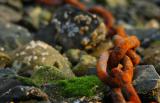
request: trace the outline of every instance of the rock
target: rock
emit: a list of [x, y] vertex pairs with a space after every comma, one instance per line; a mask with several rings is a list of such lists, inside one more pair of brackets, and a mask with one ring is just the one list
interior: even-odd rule
[[96, 74], [96, 65], [97, 61], [96, 58], [90, 55], [82, 55], [78, 64], [73, 68], [73, 72], [78, 76], [91, 75]]
[[18, 74], [13, 70], [15, 69], [9, 68], [1, 68], [0, 71], [0, 79], [1, 77], [10, 78], [16, 76]]
[[[15, 10], [14, 9], [7, 6], [3, 5], [0, 4], [0, 19], [4, 20], [5, 21], [12, 22], [16, 22], [20, 21], [22, 17], [22, 13]], [[13, 17], [13, 15], [14, 15], [14, 16]]]
[[30, 100], [34, 99], [32, 100], [43, 101], [48, 101], [48, 97], [46, 93], [43, 92], [39, 89], [34, 87], [24, 86], [16, 86], [12, 88], [11, 88], [0, 96], [0, 101], [3, 102], [17, 102]]
[[31, 41], [31, 42], [20, 48], [16, 50], [13, 54], [13, 58], [14, 62], [13, 64], [13, 68], [17, 68], [16, 69], [20, 75], [27, 76], [28, 74], [28, 76], [32, 75], [32, 74], [36, 68], [34, 67], [41, 66], [54, 66], [60, 70], [61, 71], [65, 72], [65, 74], [71, 77], [74, 77], [74, 75], [71, 70], [70, 68], [71, 68], [70, 62], [68, 61], [66, 57], [62, 56], [59, 52], [49, 45], [43, 42], [39, 41]]
[[145, 26], [146, 29], [154, 28], [155, 29], [159, 29], [160, 28], [160, 24], [159, 23], [156, 19], [153, 19], [149, 21], [148, 22]]
[[143, 56], [143, 63], [146, 64], [151, 64], [155, 66], [157, 72], [160, 74], [160, 48], [159, 44], [160, 44], [157, 40], [157, 42], [150, 44], [152, 45], [142, 51], [141, 53]]
[[[27, 43], [32, 40], [32, 36], [27, 29], [23, 28], [23, 27], [8, 23], [0, 21], [0, 50], [3, 51], [10, 51], [15, 49]], [[12, 15], [11, 17], [13, 17]]]
[[25, 11], [25, 15], [21, 22], [22, 24], [26, 26], [26, 27], [30, 29], [33, 28], [31, 29], [36, 29], [36, 30], [40, 29], [40, 28], [45, 26], [48, 25], [48, 24], [51, 19], [51, 12], [46, 9], [42, 8], [38, 6], [34, 7], [28, 7]]
[[23, 5], [22, 6], [22, 1], [20, 0], [1, 0], [0, 3], [4, 5], [8, 5], [10, 7], [14, 9], [18, 9], [18, 10], [22, 9]]
[[[63, 47], [64, 50], [67, 50], [72, 48], [76, 49], [79, 48], [87, 50], [90, 50], [98, 45], [100, 42], [105, 40], [105, 38], [107, 31], [105, 26], [103, 22], [99, 20], [97, 16], [84, 11], [80, 10], [69, 5], [66, 5], [62, 7], [55, 12], [51, 23], [37, 34], [37, 38], [46, 42], [53, 45], [57, 44]], [[41, 35], [46, 35], [45, 38]], [[47, 31], [49, 32], [46, 32]]]
[[107, 5], [107, 6], [112, 7], [123, 6], [123, 7], [128, 5], [128, 4], [127, 0], [103, 0], [106, 1]]
[[44, 84], [52, 82], [54, 80], [59, 80], [68, 79], [72, 77], [63, 71], [60, 70], [62, 69], [59, 69], [53, 66], [41, 66], [36, 68], [38, 70], [35, 71], [31, 77], [31, 78], [33, 81], [34, 82], [38, 85], [44, 85]]
[[85, 54], [88, 54], [86, 52], [79, 49], [70, 49], [65, 53], [69, 60], [70, 62], [71, 60], [72, 65], [73, 65], [77, 64], [80, 60], [80, 57]]
[[[0, 77], [0, 82], [1, 80], [0, 85], [0, 96], [4, 95], [2, 94], [8, 91], [9, 89], [22, 84], [21, 83], [19, 80], [18, 80], [10, 78], [2, 77]], [[0, 100], [1, 100], [1, 99], [0, 98]]]
[[7, 54], [0, 51], [0, 68], [3, 68], [10, 64], [11, 60], [10, 56]]
[[133, 6], [136, 7], [137, 13], [138, 14], [139, 14], [143, 15], [144, 19], [146, 17], [147, 18], [151, 18], [149, 19], [154, 18], [155, 18], [159, 20], [160, 18], [159, 19], [160, 15], [160, 8], [155, 4], [145, 0], [138, 1], [136, 0], [132, 0]]
[[144, 103], [155, 100], [158, 102], [160, 102], [160, 77], [156, 71], [153, 65], [140, 65], [142, 66], [138, 66], [136, 67], [134, 77], [133, 84], [139, 95], [141, 95], [141, 97]]

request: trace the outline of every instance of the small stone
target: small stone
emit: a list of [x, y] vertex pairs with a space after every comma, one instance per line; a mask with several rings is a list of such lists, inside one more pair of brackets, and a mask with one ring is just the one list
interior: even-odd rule
[[142, 96], [141, 99], [145, 102], [147, 102], [153, 100], [157, 100], [155, 101], [160, 102], [160, 77], [156, 71], [153, 65], [141, 65], [136, 67], [133, 81], [133, 84], [138, 93], [138, 94]]
[[140, 53], [143, 55], [143, 63], [146, 64], [151, 64], [155, 66], [153, 67], [155, 67], [157, 72], [160, 74], [160, 48], [159, 43], [160, 45], [159, 41], [157, 41], [153, 43], [147, 48], [145, 49]]
[[[20, 20], [22, 17], [22, 13], [20, 12], [18, 12], [12, 8], [8, 7], [9, 6], [1, 5], [0, 3], [0, 19], [4, 20], [5, 21], [12, 22], [16, 22], [20, 21]], [[14, 16], [13, 17], [13, 15], [14, 15]]]
[[25, 86], [16, 86], [12, 88], [11, 88], [0, 96], [0, 101], [6, 102], [15, 101], [15, 102], [17, 101], [21, 102], [19, 101], [25, 101], [30, 100], [34, 99], [32, 100], [43, 101], [48, 101], [48, 97], [46, 93], [43, 92], [39, 89], [35, 87]]
[[73, 72], [78, 76], [91, 75], [97, 74], [96, 73], [96, 62], [97, 62], [96, 58], [90, 55], [82, 55], [80, 58], [80, 60], [78, 64], [73, 68]]
[[11, 63], [11, 59], [9, 55], [3, 52], [0, 52], [0, 68], [4, 68], [5, 67]]
[[[32, 39], [32, 34], [26, 29], [17, 25], [8, 23], [3, 21], [0, 21], [0, 45], [1, 51], [7, 51], [7, 52], [12, 50], [16, 50], [14, 49], [18, 48], [23, 45], [31, 41]], [[20, 28], [22, 29], [17, 29]], [[11, 17], [13, 17], [12, 15]]]

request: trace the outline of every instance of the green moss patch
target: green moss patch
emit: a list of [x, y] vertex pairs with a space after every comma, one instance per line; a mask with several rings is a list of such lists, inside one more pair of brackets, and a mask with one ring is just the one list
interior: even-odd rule
[[63, 74], [63, 72], [62, 74], [60, 70], [59, 72], [59, 69], [53, 66], [41, 66], [37, 68], [37, 72], [36, 70], [35, 73], [34, 72], [31, 78], [35, 83], [40, 85], [51, 82], [51, 81], [56, 80], [61, 80], [66, 78]]
[[160, 40], [156, 40], [158, 41], [155, 41], [151, 44], [160, 44]]
[[102, 84], [100, 80], [95, 76], [85, 76], [83, 77], [79, 77], [69, 80], [62, 80], [57, 82], [61, 89], [61, 92], [63, 96], [68, 97], [83, 96], [91, 96], [95, 95], [100, 88], [102, 89]]

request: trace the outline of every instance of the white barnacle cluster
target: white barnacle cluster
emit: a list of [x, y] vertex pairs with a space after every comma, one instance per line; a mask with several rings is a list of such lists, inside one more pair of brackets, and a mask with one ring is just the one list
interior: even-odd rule
[[86, 25], [81, 27], [80, 28], [79, 32], [82, 36], [83, 35], [89, 30], [89, 25], [91, 24], [92, 20], [92, 18], [91, 17], [87, 15], [80, 14], [74, 17], [74, 21], [75, 21], [80, 24], [81, 22], [85, 22]]
[[66, 11], [64, 14], [64, 18], [67, 19], [68, 17], [68, 13]]
[[75, 16], [74, 20], [78, 23], [82, 23], [80, 22], [85, 21], [87, 25], [90, 25], [92, 21], [92, 18], [90, 16], [81, 14], [76, 16]]

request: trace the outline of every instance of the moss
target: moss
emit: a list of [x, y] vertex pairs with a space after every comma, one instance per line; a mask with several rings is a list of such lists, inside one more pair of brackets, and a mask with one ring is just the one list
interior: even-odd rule
[[19, 76], [16, 76], [16, 79], [20, 81], [21, 81], [22, 84], [26, 85], [30, 85], [38, 87], [40, 86], [34, 82], [31, 78]]
[[102, 84], [100, 80], [95, 76], [86, 76], [82, 77], [78, 77], [73, 79], [67, 80], [62, 80], [57, 82], [61, 89], [61, 92], [63, 96], [68, 97], [84, 96], [94, 96], [92, 95], [96, 94], [97, 90], [101, 88], [102, 88]]
[[57, 67], [51, 66], [39, 66], [38, 68], [37, 66], [37, 71], [35, 71], [35, 74], [34, 72], [31, 78], [36, 84], [40, 85], [51, 82], [51, 81], [56, 80], [61, 80], [67, 78], [63, 75], [64, 74], [60, 72], [59, 69], [55, 68]]
[[155, 41], [151, 44], [160, 44], [160, 40], [156, 40], [158, 41]]

